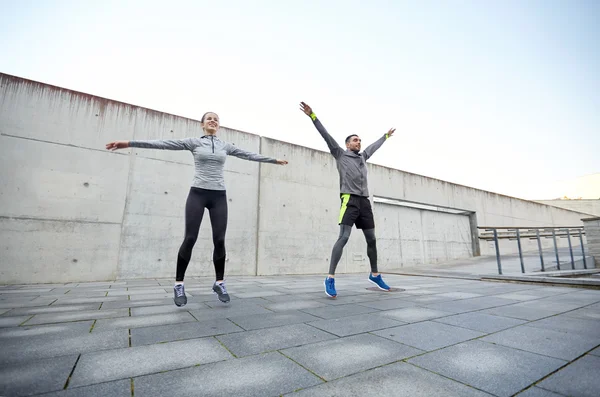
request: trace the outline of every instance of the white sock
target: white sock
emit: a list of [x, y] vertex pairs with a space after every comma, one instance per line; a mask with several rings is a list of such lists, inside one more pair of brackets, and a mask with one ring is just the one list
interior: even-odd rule
[[175, 286], [180, 285], [184, 285], [184, 282], [177, 282], [176, 281]]

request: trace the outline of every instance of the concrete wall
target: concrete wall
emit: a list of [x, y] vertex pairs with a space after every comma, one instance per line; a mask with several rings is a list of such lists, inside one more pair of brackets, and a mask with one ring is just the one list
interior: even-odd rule
[[[187, 152], [134, 149], [116, 152], [105, 151], [104, 144], [112, 140], [177, 138], [201, 135], [200, 122], [6, 75], [0, 75], [0, 283], [85, 281], [140, 277], [174, 277], [176, 256], [184, 231], [184, 207], [193, 173], [192, 156]], [[327, 271], [331, 249], [338, 232], [339, 182], [333, 158], [327, 153], [222, 127], [220, 136], [242, 148], [291, 161], [286, 167], [250, 162], [230, 157], [226, 166], [229, 207], [227, 275], [322, 273]], [[373, 195], [466, 210], [475, 216], [479, 225], [500, 226], [580, 226], [582, 214], [487, 192], [370, 164], [370, 190]], [[436, 262], [473, 255], [467, 217], [396, 207], [374, 203], [380, 250], [381, 271], [415, 264]], [[206, 213], [187, 276], [213, 275], [210, 218]], [[369, 268], [364, 240], [360, 232], [354, 231], [338, 269], [339, 273], [365, 271]], [[481, 254], [493, 254], [493, 249], [484, 244]], [[506, 253], [516, 248], [507, 246]]]
[[536, 202], [547, 205], [553, 206], [591, 215], [600, 216], [600, 199], [575, 199], [571, 200], [537, 200]]
[[584, 218], [583, 221], [587, 239], [587, 245], [588, 251], [587, 253], [595, 258], [595, 266], [598, 267], [600, 256], [600, 218]]

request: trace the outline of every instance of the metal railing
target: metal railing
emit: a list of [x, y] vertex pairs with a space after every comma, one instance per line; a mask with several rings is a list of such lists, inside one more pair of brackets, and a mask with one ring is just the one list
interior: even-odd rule
[[575, 264], [571, 237], [579, 237], [581, 253], [583, 258], [583, 263], [584, 269], [587, 269], [583, 236], [585, 233], [583, 226], [567, 227], [541, 227], [537, 228], [533, 227], [486, 227], [482, 226], [476, 228], [483, 231], [478, 238], [488, 241], [494, 241], [499, 274], [502, 275], [502, 269], [500, 253], [499, 240], [504, 239], [513, 240], [517, 241], [521, 272], [525, 273], [522, 248], [521, 243], [521, 239], [537, 240], [540, 259], [541, 271], [544, 272], [545, 268], [541, 240], [543, 238], [552, 238], [553, 240], [557, 266], [557, 270], [561, 270], [557, 242], [557, 238], [567, 238], [569, 246], [571, 269], [575, 271]]

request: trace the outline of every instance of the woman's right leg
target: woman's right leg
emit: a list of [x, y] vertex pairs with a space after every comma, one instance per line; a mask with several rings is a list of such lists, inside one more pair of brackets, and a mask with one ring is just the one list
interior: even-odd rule
[[192, 188], [188, 196], [185, 209], [185, 236], [182, 244], [179, 250], [177, 262], [176, 278], [176, 282], [183, 282], [186, 270], [190, 261], [193, 248], [198, 237], [199, 231], [203, 216], [206, 203], [206, 195], [202, 194], [201, 190]]

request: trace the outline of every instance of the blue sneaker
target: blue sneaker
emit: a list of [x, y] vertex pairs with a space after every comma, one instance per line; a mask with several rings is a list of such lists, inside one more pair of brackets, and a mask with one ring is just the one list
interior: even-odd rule
[[390, 291], [391, 288], [382, 280], [382, 277], [380, 273], [377, 277], [374, 277], [371, 273], [369, 276], [369, 281], [376, 285], [380, 289], [386, 291]]
[[330, 297], [334, 298], [338, 295], [335, 289], [335, 279], [333, 278], [327, 277], [324, 282], [325, 290], [326, 295]]

